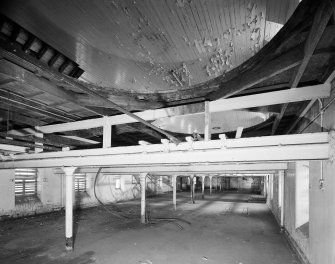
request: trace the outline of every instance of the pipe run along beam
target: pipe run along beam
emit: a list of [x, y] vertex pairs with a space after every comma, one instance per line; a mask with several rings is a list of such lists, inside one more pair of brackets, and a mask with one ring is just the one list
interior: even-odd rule
[[[198, 165], [166, 166], [155, 165], [149, 166], [118, 166], [106, 168], [108, 172], [118, 174], [118, 173], [123, 174], [140, 173], [144, 171], [149, 173], [152, 175], [158, 174], [171, 175], [187, 173], [207, 174], [210, 173], [228, 173], [233, 174], [235, 173], [262, 174], [266, 172], [269, 173], [273, 173], [278, 170], [287, 170], [287, 163], [283, 162], [274, 163], [268, 162], [270, 163], [260, 163], [238, 164], [231, 164], [211, 165], [213, 164], [205, 165]], [[86, 168], [81, 171], [84, 172], [96, 172], [97, 168]]]
[[[315, 98], [325, 98], [330, 96], [331, 85], [327, 83], [324, 84], [285, 90], [252, 95], [238, 97], [226, 99], [222, 99], [215, 101], [209, 102], [209, 112], [211, 113], [255, 107], [303, 101]], [[154, 120], [165, 117], [170, 117], [179, 115], [183, 115], [204, 113], [204, 102], [192, 105], [171, 107], [153, 110], [148, 110], [136, 113], [138, 117], [144, 120]], [[105, 121], [104, 118], [96, 118], [87, 120], [51, 125], [37, 127], [38, 130], [44, 133], [52, 133], [69, 131], [94, 128], [103, 126]], [[117, 125], [136, 122], [138, 121], [128, 115], [122, 114], [108, 117], [111, 125]]]

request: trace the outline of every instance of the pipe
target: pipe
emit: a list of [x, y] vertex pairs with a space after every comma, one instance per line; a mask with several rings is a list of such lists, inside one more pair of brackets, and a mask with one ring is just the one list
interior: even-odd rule
[[[310, 126], [322, 113], [322, 117], [324, 113], [328, 108], [335, 100], [335, 96], [329, 103], [328, 101], [328, 104], [322, 108], [318, 114], [306, 125], [303, 129], [298, 132], [299, 135], [301, 133]], [[323, 119], [321, 122], [323, 123]]]

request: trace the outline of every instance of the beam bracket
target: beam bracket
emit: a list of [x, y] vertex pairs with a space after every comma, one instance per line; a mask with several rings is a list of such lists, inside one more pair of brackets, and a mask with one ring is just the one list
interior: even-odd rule
[[188, 150], [191, 151], [193, 150], [193, 144], [194, 140], [193, 137], [189, 136], [187, 137], [185, 137], [185, 138], [188, 143]]
[[163, 152], [166, 153], [170, 152], [170, 147], [169, 143], [170, 143], [168, 139], [161, 139], [161, 143], [163, 144]]
[[227, 138], [225, 134], [219, 134], [219, 138], [220, 138], [222, 144], [221, 147], [222, 149], [226, 149], [227, 147]]

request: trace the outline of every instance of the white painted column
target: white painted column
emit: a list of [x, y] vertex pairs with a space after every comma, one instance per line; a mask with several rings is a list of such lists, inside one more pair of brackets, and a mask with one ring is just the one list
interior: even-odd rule
[[110, 148], [111, 146], [112, 129], [111, 120], [106, 116], [104, 116], [103, 119], [103, 148]]
[[266, 200], [267, 197], [267, 190], [268, 180], [268, 176], [264, 176], [263, 179], [264, 177], [263, 184], [263, 193]]
[[210, 141], [211, 139], [211, 115], [209, 107], [209, 101], [205, 101], [205, 123], [204, 140], [206, 141]]
[[284, 190], [284, 179], [285, 179], [284, 175], [284, 171], [282, 170], [280, 171], [279, 172], [279, 184], [281, 185], [280, 189], [281, 193], [281, 198], [280, 196], [281, 202], [281, 209], [280, 214], [281, 212], [280, 219], [280, 227], [281, 231], [284, 231], [284, 199], [284, 195], [285, 191]]
[[144, 224], [146, 223], [146, 179], [147, 173], [142, 173], [140, 174], [141, 192], [141, 223]]
[[72, 251], [73, 249], [73, 195], [74, 191], [73, 187], [73, 183], [74, 179], [73, 176], [76, 169], [76, 167], [65, 167], [64, 166], [63, 171], [65, 175], [66, 182], [65, 199], [66, 199], [65, 204], [65, 230], [66, 250], [68, 251]]
[[191, 203], [195, 204], [193, 203], [195, 203], [194, 198], [194, 180], [193, 182], [194, 178], [194, 175], [189, 176], [190, 178], [190, 191]]
[[204, 191], [205, 187], [204, 189], [205, 185], [205, 177], [207, 176], [202, 176], [202, 199], [204, 199]]
[[176, 189], [177, 183], [176, 185], [177, 179], [177, 175], [172, 175], [172, 179], [173, 191], [173, 200], [174, 210], [176, 210], [177, 209], [176, 204]]
[[213, 176], [210, 175], [209, 177], [210, 183], [210, 196], [212, 196], [212, 180]]
[[222, 190], [222, 177], [219, 177], [220, 181], [219, 182], [220, 193]]

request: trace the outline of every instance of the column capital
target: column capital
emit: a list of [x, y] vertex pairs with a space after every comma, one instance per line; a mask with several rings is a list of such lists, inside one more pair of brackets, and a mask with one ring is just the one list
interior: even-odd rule
[[149, 174], [146, 172], [142, 173], [139, 174], [140, 178], [147, 178], [145, 177]]
[[78, 167], [62, 167], [62, 169], [65, 175], [68, 176], [73, 176], [74, 173], [77, 168]]

